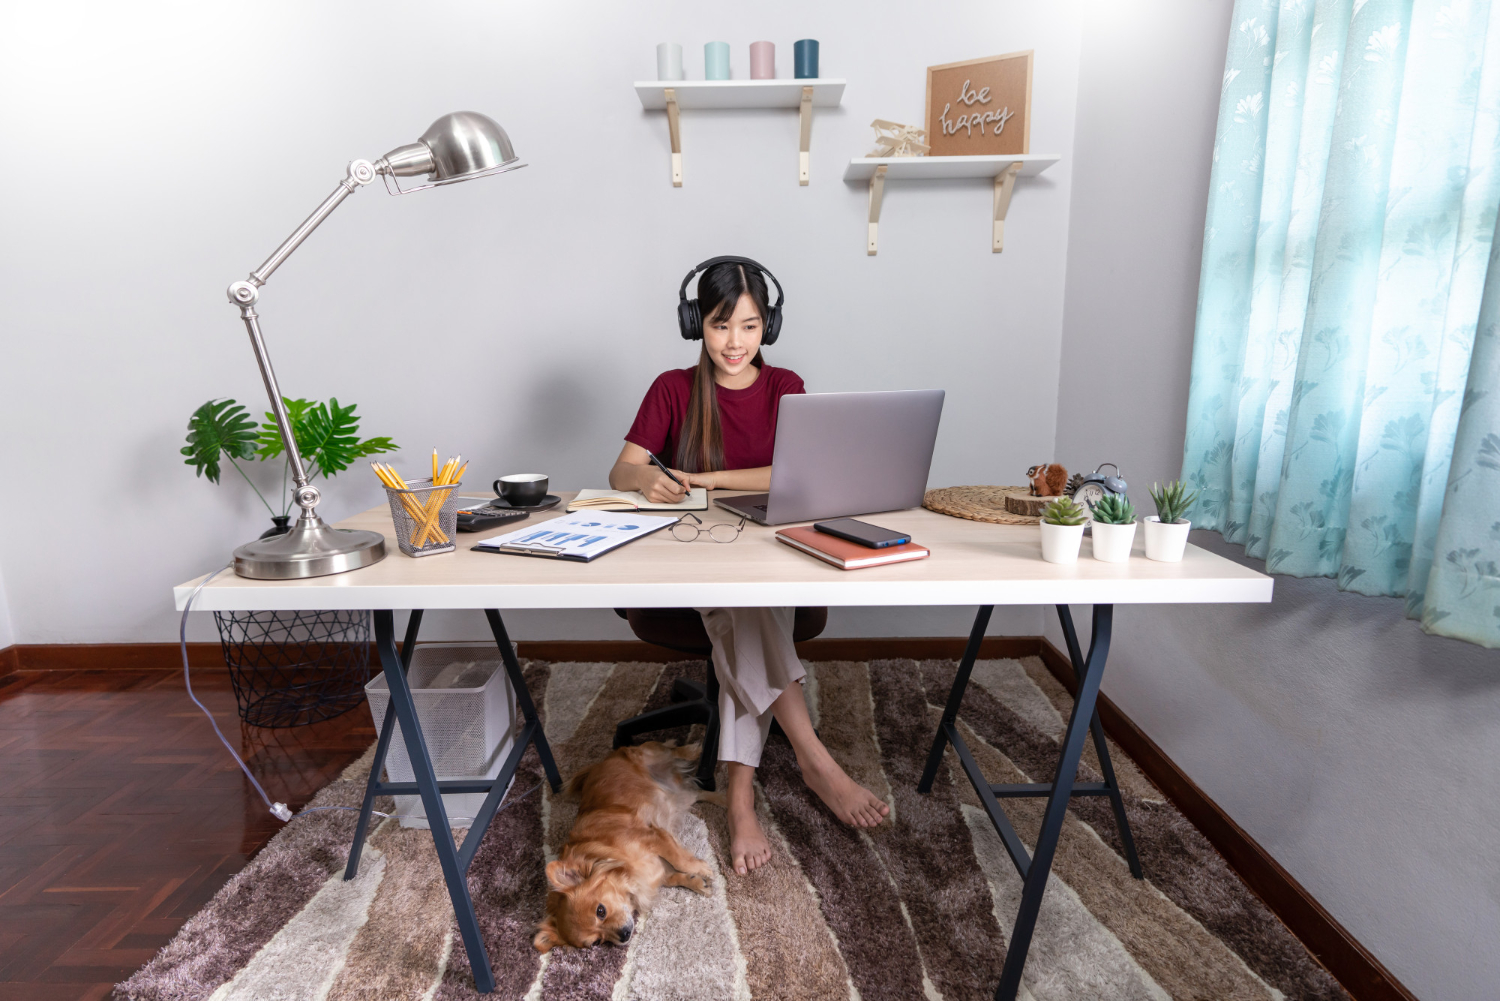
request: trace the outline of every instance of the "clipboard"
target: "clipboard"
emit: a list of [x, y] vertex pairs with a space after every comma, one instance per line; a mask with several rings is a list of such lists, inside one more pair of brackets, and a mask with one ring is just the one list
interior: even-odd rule
[[675, 518], [628, 513], [584, 511], [527, 527], [483, 541], [471, 547], [473, 551], [534, 557], [586, 563], [631, 542], [676, 524]]

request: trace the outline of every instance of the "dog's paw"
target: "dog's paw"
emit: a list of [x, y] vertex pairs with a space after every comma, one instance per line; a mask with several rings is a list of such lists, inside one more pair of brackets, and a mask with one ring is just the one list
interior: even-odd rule
[[666, 881], [666, 885], [690, 889], [694, 892], [706, 896], [711, 894], [712, 876], [707, 873], [690, 873], [678, 871], [671, 874]]

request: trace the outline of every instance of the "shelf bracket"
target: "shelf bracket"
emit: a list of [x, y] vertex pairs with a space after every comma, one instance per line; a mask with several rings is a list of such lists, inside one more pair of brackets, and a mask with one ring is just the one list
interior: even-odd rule
[[992, 253], [1003, 253], [1004, 239], [1004, 225], [1013, 192], [1014, 182], [1022, 167], [1022, 163], [1015, 161], [994, 177], [993, 216]]
[[803, 187], [809, 185], [809, 167], [810, 133], [812, 118], [812, 106], [813, 88], [805, 85], [802, 89], [800, 105], [799, 183]]
[[680, 133], [679, 108], [674, 88], [666, 88], [664, 93], [670, 133], [671, 151], [672, 185], [676, 187], [682, 187], [682, 159]]
[[887, 165], [881, 165], [876, 168], [869, 181], [868, 230], [867, 256], [875, 256], [877, 252], [878, 225], [880, 214], [887, 169]]

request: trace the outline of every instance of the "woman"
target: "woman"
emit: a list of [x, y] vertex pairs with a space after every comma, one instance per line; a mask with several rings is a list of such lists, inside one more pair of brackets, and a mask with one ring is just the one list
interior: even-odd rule
[[[759, 348], [771, 313], [766, 284], [758, 265], [728, 261], [712, 264], [700, 275], [697, 296], [703, 344], [696, 367], [665, 372], [650, 386], [608, 480], [612, 489], [636, 489], [655, 502], [681, 501], [686, 490], [651, 464], [650, 455], [658, 455], [686, 487], [769, 491], [778, 402], [784, 394], [805, 392], [797, 374], [765, 364]], [[813, 731], [802, 689], [803, 670], [792, 643], [793, 608], [699, 608], [713, 645], [713, 661], [720, 684], [720, 760], [727, 763], [728, 820], [733, 868], [742, 875], [768, 862], [772, 850], [755, 813], [753, 779], [772, 719], [777, 720], [794, 748], [805, 782], [841, 821], [857, 827], [876, 827], [889, 812], [886, 804], [843, 772]]]

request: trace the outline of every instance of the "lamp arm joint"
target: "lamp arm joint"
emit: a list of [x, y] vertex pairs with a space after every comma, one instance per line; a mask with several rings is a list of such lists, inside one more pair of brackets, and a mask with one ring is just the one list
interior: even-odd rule
[[259, 288], [267, 282], [272, 274], [346, 198], [360, 188], [373, 182], [378, 173], [376, 167], [370, 160], [356, 159], [349, 163], [346, 173], [334, 190], [260, 266], [248, 276], [248, 280], [234, 282], [226, 289], [229, 301], [237, 305], [253, 304], [259, 298]]

